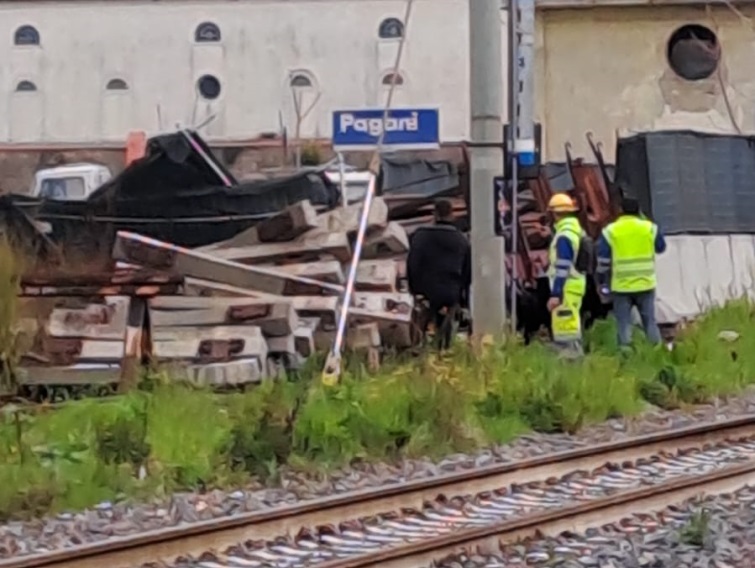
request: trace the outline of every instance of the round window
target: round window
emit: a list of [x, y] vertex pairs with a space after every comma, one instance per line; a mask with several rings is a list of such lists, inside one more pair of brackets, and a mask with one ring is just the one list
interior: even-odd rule
[[203, 98], [211, 100], [218, 98], [221, 92], [221, 83], [214, 75], [204, 75], [197, 81], [197, 86], [199, 93]]
[[673, 33], [668, 42], [667, 49], [667, 58], [670, 66], [677, 75], [689, 81], [696, 81], [708, 78], [715, 72], [718, 66], [721, 54], [717, 36], [712, 30], [702, 25], [693, 24], [680, 27]]

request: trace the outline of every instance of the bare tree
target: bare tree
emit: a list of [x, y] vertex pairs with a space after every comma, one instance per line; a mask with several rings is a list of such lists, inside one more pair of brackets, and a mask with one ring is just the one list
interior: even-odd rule
[[303, 122], [310, 114], [321, 97], [321, 92], [317, 90], [311, 103], [304, 109], [304, 94], [314, 88], [314, 85], [304, 88], [295, 84], [294, 77], [292, 74], [289, 83], [293, 99], [296, 122], [295, 127], [296, 149], [296, 165], [297, 169], [301, 168], [301, 129]]

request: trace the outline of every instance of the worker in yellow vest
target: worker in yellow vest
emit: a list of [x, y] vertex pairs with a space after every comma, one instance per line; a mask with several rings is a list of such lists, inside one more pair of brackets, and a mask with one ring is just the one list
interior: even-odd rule
[[585, 233], [576, 215], [578, 209], [570, 196], [564, 193], [556, 193], [549, 201], [548, 208], [554, 220], [554, 233], [549, 252], [549, 279], [551, 291], [548, 306], [551, 316], [553, 340], [557, 347], [571, 351], [578, 356], [583, 353], [582, 340], [581, 307], [586, 288], [586, 275], [579, 272], [576, 267], [577, 259]]
[[622, 214], [617, 220], [605, 227], [598, 242], [598, 258], [597, 279], [599, 289], [602, 295], [611, 297], [618, 330], [619, 347], [627, 347], [631, 341], [632, 327], [631, 312], [633, 307], [637, 307], [645, 333], [649, 341], [655, 344], [662, 342], [655, 316], [655, 293], [657, 282], [655, 266], [655, 256], [665, 251], [666, 245], [663, 235], [656, 224], [644, 217], [641, 213], [638, 201], [632, 198], [623, 198], [622, 203]]

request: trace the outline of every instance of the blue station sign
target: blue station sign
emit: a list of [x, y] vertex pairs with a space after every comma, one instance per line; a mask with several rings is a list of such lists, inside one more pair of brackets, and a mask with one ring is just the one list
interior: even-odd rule
[[389, 111], [386, 119], [384, 110], [371, 110], [337, 111], [333, 112], [333, 146], [343, 148], [366, 149], [376, 145], [384, 129], [383, 145], [390, 148], [436, 148], [439, 143], [439, 111], [435, 109], [394, 109]]

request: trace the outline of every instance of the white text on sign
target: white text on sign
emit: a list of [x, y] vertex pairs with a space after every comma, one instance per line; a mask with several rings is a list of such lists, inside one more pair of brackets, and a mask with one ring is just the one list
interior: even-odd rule
[[419, 125], [418, 112], [411, 112], [410, 116], [401, 118], [388, 117], [385, 121], [381, 118], [358, 118], [352, 113], [344, 113], [340, 115], [340, 122], [339, 127], [341, 133], [345, 133], [351, 130], [357, 132], [366, 133], [372, 136], [380, 136], [383, 132], [383, 128], [386, 132], [415, 132], [419, 131]]

